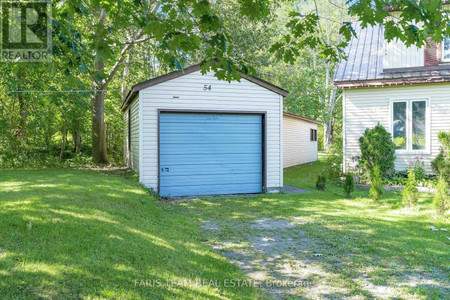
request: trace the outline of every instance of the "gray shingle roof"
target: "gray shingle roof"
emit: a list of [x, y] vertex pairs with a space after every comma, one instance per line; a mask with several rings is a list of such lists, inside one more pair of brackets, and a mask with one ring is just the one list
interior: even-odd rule
[[450, 81], [450, 66], [449, 64], [432, 67], [420, 67], [392, 69], [383, 69], [384, 46], [385, 44], [383, 27], [379, 26], [370, 26], [362, 29], [360, 21], [352, 24], [357, 36], [352, 39], [344, 51], [349, 59], [340, 61], [336, 69], [334, 80], [334, 85], [343, 87], [350, 86], [371, 86], [387, 84], [405, 84]]

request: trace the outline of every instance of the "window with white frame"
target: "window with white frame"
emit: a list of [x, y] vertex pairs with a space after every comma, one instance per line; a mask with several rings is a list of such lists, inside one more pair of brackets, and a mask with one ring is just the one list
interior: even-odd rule
[[428, 113], [428, 100], [423, 99], [421, 100], [398, 100], [392, 101], [391, 112], [391, 131], [396, 150], [401, 151], [422, 152], [427, 151], [430, 147], [428, 139], [429, 134]]
[[443, 42], [442, 45], [442, 53], [443, 61], [450, 62], [450, 37], [445, 37]]

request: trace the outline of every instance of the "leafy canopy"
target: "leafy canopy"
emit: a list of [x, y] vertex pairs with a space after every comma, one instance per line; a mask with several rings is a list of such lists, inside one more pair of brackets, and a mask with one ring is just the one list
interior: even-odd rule
[[[114, 63], [115, 59], [121, 52], [124, 43], [133, 43], [129, 36], [150, 38], [156, 45], [156, 56], [161, 64], [181, 70], [185, 62], [197, 54], [201, 54], [203, 73], [212, 68], [218, 78], [228, 80], [239, 79], [238, 68], [247, 73], [255, 73], [251, 62], [247, 62], [233, 55], [233, 47], [229, 34], [222, 21], [212, 9], [213, 1], [203, 0], [162, 0], [158, 1], [150, 0], [62, 0], [56, 3], [54, 25], [60, 42], [55, 52], [59, 54], [65, 53], [72, 58], [71, 63], [78, 66], [81, 71], [92, 72], [98, 82], [108, 77], [107, 71], [93, 69], [99, 54], [106, 59], [105, 64]], [[333, 5], [345, 7], [353, 19], [362, 22], [362, 26], [380, 24], [384, 26], [387, 40], [399, 39], [409, 45], [422, 45], [430, 35], [435, 40], [441, 40], [446, 35], [450, 35], [448, 12], [440, 0], [407, 1], [403, 0], [363, 0], [359, 1], [338, 1]], [[328, 41], [321, 33], [320, 14], [316, 1], [314, 9], [306, 13], [302, 12], [302, 7], [309, 3], [288, 0], [292, 8], [280, 37], [270, 48], [276, 58], [290, 64], [294, 63], [303, 49], [310, 49], [316, 51], [323, 58], [329, 61], [337, 61], [343, 54], [342, 50], [355, 34], [351, 22], [339, 22], [339, 32], [342, 38], [337, 43]], [[270, 14], [272, 4], [280, 2], [276, 0], [270, 1], [237, 0], [238, 10], [242, 17], [254, 20], [265, 18]], [[400, 12], [390, 12], [394, 8]]]

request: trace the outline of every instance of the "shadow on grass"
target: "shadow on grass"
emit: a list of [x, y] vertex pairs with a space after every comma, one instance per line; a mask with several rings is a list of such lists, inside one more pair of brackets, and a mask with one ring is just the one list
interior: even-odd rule
[[0, 171], [0, 298], [118, 298], [122, 299], [151, 298], [252, 298], [257, 296], [257, 291], [249, 287], [221, 287], [204, 285], [201, 280], [217, 280], [219, 285], [226, 279], [244, 279], [243, 274], [234, 266], [202, 244], [202, 235], [198, 232], [195, 221], [189, 216], [176, 214], [170, 207], [157, 205], [137, 184], [120, 177], [88, 171], [46, 170]]
[[[210, 239], [225, 240], [240, 242], [247, 240], [251, 234], [244, 227], [236, 225], [245, 222], [250, 222], [263, 218], [283, 219], [292, 221], [294, 217], [301, 217], [305, 223], [296, 227], [304, 231], [303, 237], [311, 239], [324, 256], [304, 258], [318, 264], [325, 271], [336, 276], [343, 282], [342, 286], [349, 290], [349, 294], [334, 294], [343, 297], [351, 295], [361, 295], [365, 297], [379, 297], [377, 289], [368, 288], [363, 279], [366, 275], [370, 284], [388, 288], [400, 287], [405, 289], [408, 295], [421, 294], [444, 299], [449, 292], [449, 273], [448, 262], [450, 258], [448, 233], [444, 231], [433, 232], [428, 227], [433, 226], [449, 230], [448, 223], [443, 219], [434, 219], [431, 210], [432, 195], [422, 193], [417, 212], [395, 207], [401, 199], [400, 193], [386, 193], [381, 201], [377, 203], [367, 199], [368, 192], [357, 191], [354, 199], [343, 199], [341, 189], [330, 185], [329, 191], [292, 195], [287, 194], [273, 195], [264, 195], [257, 198], [223, 199], [201, 199], [196, 201], [180, 203], [178, 210], [179, 214], [188, 214], [199, 220], [217, 220], [224, 225], [219, 235], [211, 231]], [[279, 256], [289, 256], [293, 250], [288, 250]], [[328, 297], [325, 289], [321, 295]], [[420, 278], [412, 281], [411, 277]], [[393, 293], [392, 297], [400, 296]]]

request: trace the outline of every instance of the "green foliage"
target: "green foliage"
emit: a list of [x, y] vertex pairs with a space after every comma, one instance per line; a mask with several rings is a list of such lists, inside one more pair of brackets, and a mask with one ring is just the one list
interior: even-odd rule
[[345, 194], [347, 198], [350, 198], [352, 193], [354, 190], [355, 186], [354, 179], [354, 175], [351, 173], [347, 173], [345, 179], [343, 187], [344, 191]]
[[391, 134], [379, 123], [372, 129], [367, 128], [362, 137], [360, 137], [359, 141], [361, 153], [361, 157], [359, 161], [361, 168], [366, 174], [370, 174], [373, 170], [375, 165], [379, 167], [381, 175], [384, 176], [390, 174], [394, 171], [395, 151], [395, 146], [391, 138]]
[[438, 177], [442, 175], [447, 182], [450, 182], [450, 132], [441, 131], [438, 135], [439, 140], [441, 144], [440, 152], [432, 162], [431, 164], [434, 172]]
[[326, 176], [322, 175], [318, 175], [317, 177], [316, 184], [316, 188], [321, 191], [325, 191], [326, 187]]
[[370, 187], [369, 193], [370, 197], [374, 200], [379, 200], [383, 193], [382, 177], [380, 167], [377, 165], [375, 165], [371, 173], [371, 189]]
[[327, 166], [326, 173], [328, 178], [333, 181], [338, 181], [340, 177], [342, 177], [343, 173], [342, 172], [341, 167], [343, 160], [342, 155], [336, 154], [332, 155], [328, 155], [327, 160]]
[[414, 207], [417, 202], [418, 198], [418, 194], [417, 183], [414, 170], [411, 166], [408, 171], [408, 179], [404, 189], [402, 193], [402, 202], [404, 206], [410, 207]]
[[411, 166], [414, 172], [416, 180], [419, 182], [424, 180], [426, 177], [426, 173], [423, 160], [423, 157], [415, 156], [413, 162], [410, 162], [410, 166]]
[[396, 147], [396, 148], [405, 147], [406, 145], [406, 138], [402, 136], [403, 137], [398, 137], [394, 138], [394, 143]]
[[437, 211], [439, 215], [444, 215], [445, 213], [450, 207], [449, 197], [448, 192], [448, 185], [443, 175], [440, 175], [438, 183], [436, 189], [436, 193], [433, 199], [433, 204]]
[[[445, 2], [437, 0], [425, 1], [409, 1], [395, 0], [391, 1], [378, 0], [374, 1], [356, 1], [351, 4], [349, 8], [349, 14], [361, 21], [363, 27], [379, 23], [383, 25], [385, 37], [388, 42], [397, 39], [403, 42], [408, 46], [413, 45], [422, 46], [427, 40], [430, 35], [434, 41], [439, 41], [443, 40], [443, 36], [450, 35], [450, 28], [448, 25], [450, 21], [448, 14], [446, 14], [443, 6]], [[394, 8], [402, 12], [397, 19], [387, 18], [390, 16], [389, 9]], [[421, 24], [421, 26], [417, 26], [413, 24]]]

